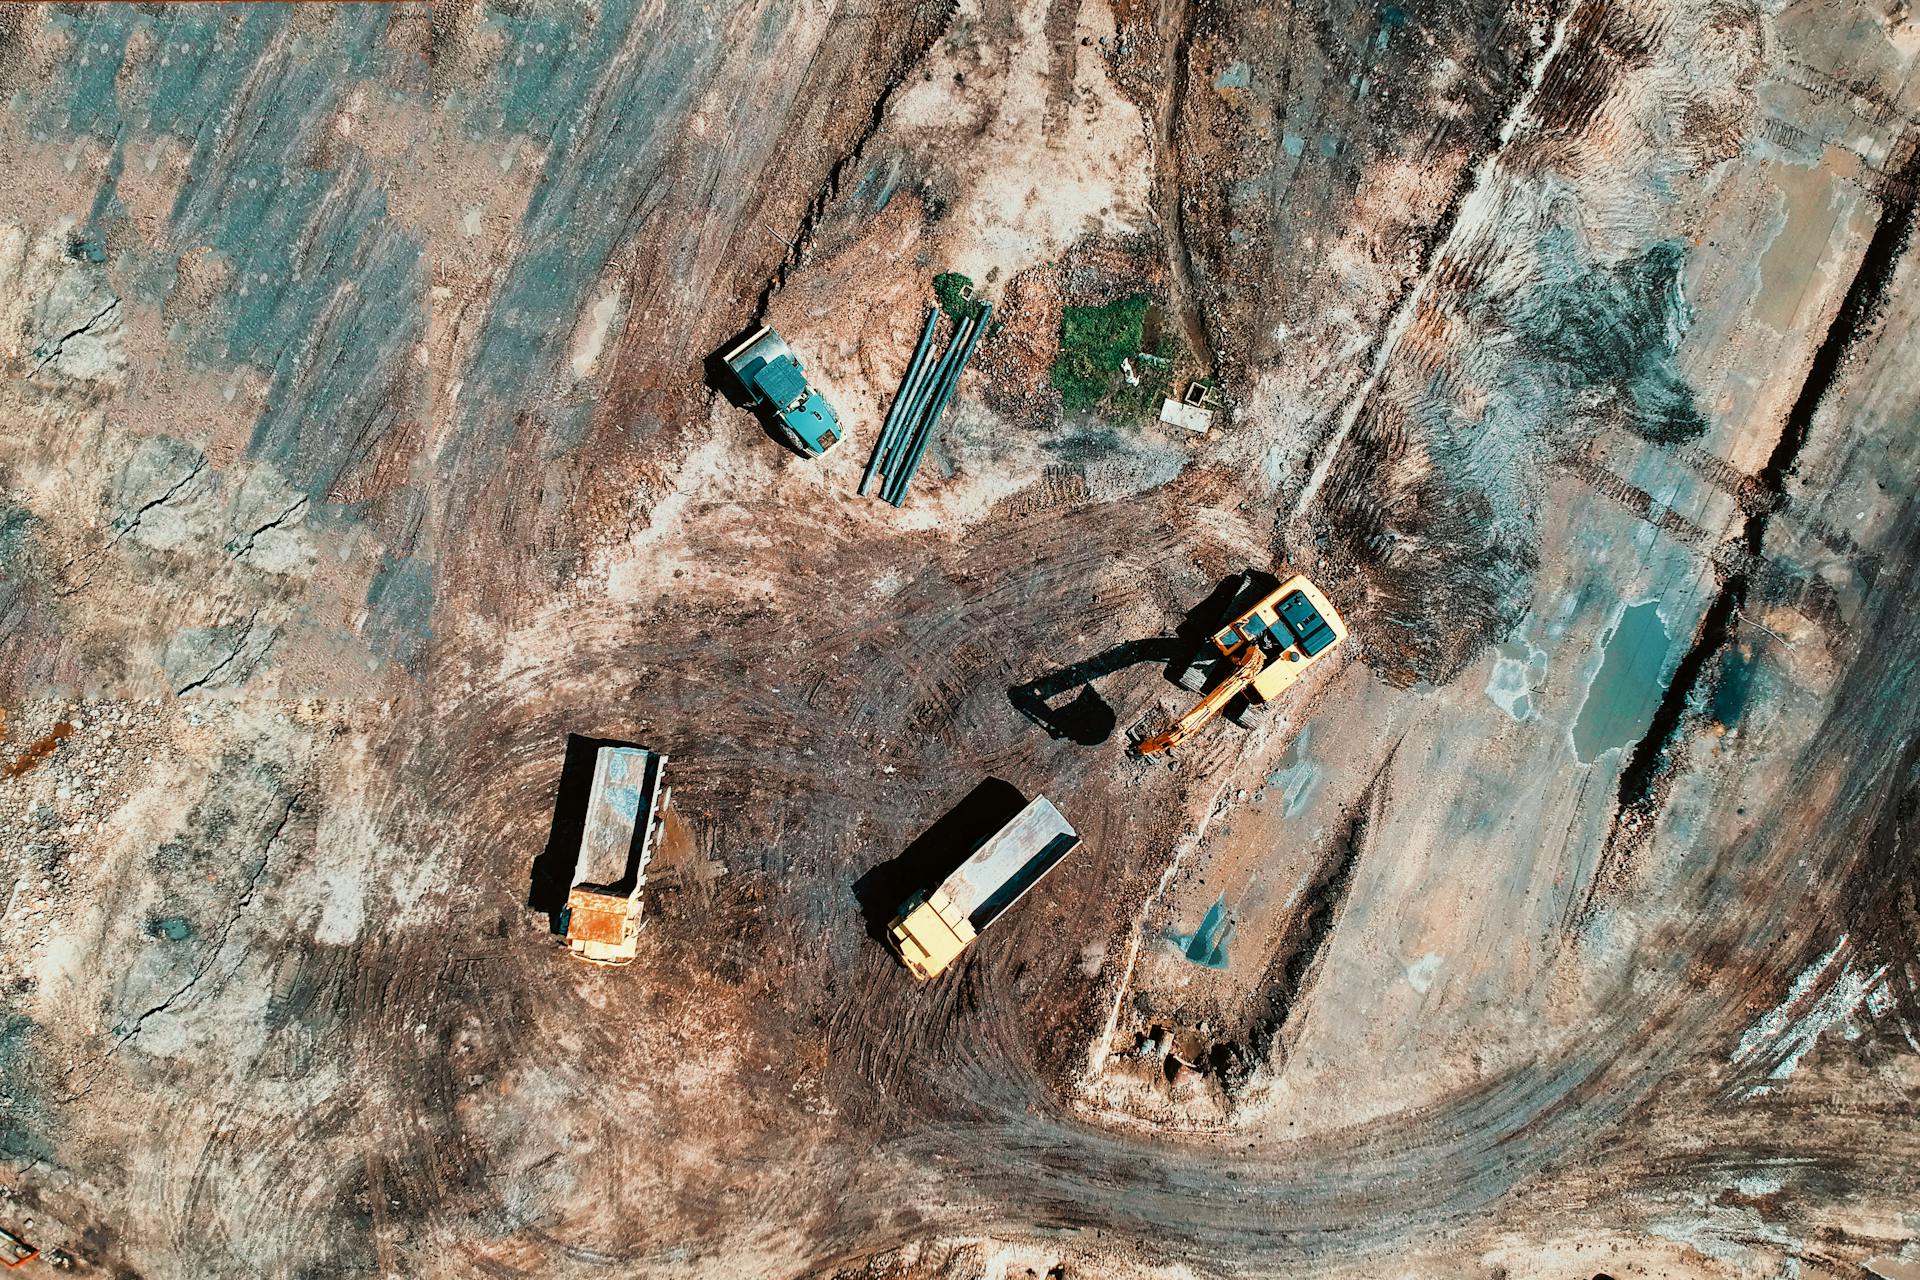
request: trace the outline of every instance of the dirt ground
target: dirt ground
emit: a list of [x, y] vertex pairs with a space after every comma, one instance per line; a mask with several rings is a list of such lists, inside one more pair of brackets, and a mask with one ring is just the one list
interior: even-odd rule
[[[1427, 1277], [1852, 1277], [1920, 1267], [1920, 700], [1916, 193], [1920, 27], [1884, 0], [1366, 4], [1074, 1], [715, 7], [447, 1], [431, 4], [0, 7], [0, 1111], [0, 1224], [44, 1251], [29, 1268], [113, 1277]], [[570, 751], [601, 738], [668, 752], [674, 823], [646, 887], [638, 960], [611, 970], [570, 959], [540, 905]], [[988, 784], [1057, 803], [1084, 843], [937, 981], [918, 986], [877, 936], [926, 849]], [[1164, 761], [1130, 757], [1128, 731], [1194, 697], [1167, 677], [1244, 570], [1310, 573], [1353, 635], [1264, 717], [1215, 725]], [[941, 271], [969, 275], [997, 316], [902, 509], [855, 493]], [[1220, 405], [1204, 437], [1153, 422], [1127, 396], [1068, 410], [1054, 376], [1066, 316], [1144, 293], [1152, 310], [1129, 371], [1213, 378]], [[848, 429], [823, 459], [796, 457], [707, 382], [707, 358], [756, 321], [781, 330]]]

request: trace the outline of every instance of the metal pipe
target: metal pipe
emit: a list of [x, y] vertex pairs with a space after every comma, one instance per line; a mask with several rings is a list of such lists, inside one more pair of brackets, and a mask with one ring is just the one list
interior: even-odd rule
[[915, 390], [912, 401], [904, 408], [896, 431], [881, 465], [881, 471], [885, 477], [879, 490], [883, 498], [890, 492], [897, 464], [910, 450], [919, 428], [925, 408], [944, 381], [970, 328], [970, 318], [957, 321], [952, 340], [937, 362], [931, 365], [926, 376]]
[[971, 345], [984, 324], [983, 313], [977, 312], [962, 324], [937, 372], [936, 378], [924, 393], [921, 414], [896, 446], [898, 456], [889, 462], [887, 484], [882, 490], [882, 498], [896, 506], [901, 504], [939, 415], [970, 353]]
[[959, 322], [953, 339], [927, 383], [920, 389], [916, 403], [908, 409], [883, 468], [887, 477], [879, 493], [884, 500], [894, 502], [903, 460], [915, 454], [925, 425], [925, 409], [934, 402], [955, 375], [967, 343], [975, 329], [978, 318], [978, 313]]
[[866, 496], [879, 469], [880, 461], [900, 420], [902, 405], [913, 390], [924, 368], [937, 322], [938, 306], [929, 309], [923, 332], [903, 377], [901, 387], [890, 408], [857, 492], [862, 496]]
[[894, 496], [889, 500], [897, 507], [903, 505], [907, 488], [916, 473], [922, 457], [961, 375], [986, 330], [992, 309], [991, 303], [984, 303], [958, 362], [939, 397], [931, 406], [915, 447], [907, 457], [894, 488]]
[[911, 388], [903, 392], [895, 428], [885, 443], [879, 463], [880, 488], [883, 493], [894, 462], [901, 455], [903, 442], [910, 435], [919, 419], [929, 389], [937, 381], [946, 358], [944, 351], [937, 359], [930, 349], [919, 376]]

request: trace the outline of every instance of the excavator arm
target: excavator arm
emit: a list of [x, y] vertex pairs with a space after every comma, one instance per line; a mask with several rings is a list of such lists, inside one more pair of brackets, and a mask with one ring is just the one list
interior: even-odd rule
[[1141, 756], [1149, 756], [1169, 750], [1218, 717], [1234, 699], [1252, 685], [1255, 678], [1266, 665], [1266, 655], [1257, 644], [1246, 643], [1227, 654], [1234, 669], [1210, 692], [1165, 730], [1134, 745], [1134, 751]]

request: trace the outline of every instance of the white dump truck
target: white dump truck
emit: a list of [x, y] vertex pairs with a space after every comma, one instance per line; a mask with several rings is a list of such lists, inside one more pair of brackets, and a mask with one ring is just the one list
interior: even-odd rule
[[1017, 901], [1076, 847], [1080, 838], [1051, 802], [1044, 797], [1034, 799], [931, 892], [917, 893], [904, 903], [887, 931], [891, 945], [915, 976], [925, 981], [945, 970], [983, 929]]
[[604, 746], [598, 749], [582, 840], [568, 897], [566, 931], [568, 950], [583, 959], [600, 964], [625, 964], [635, 958], [641, 911], [640, 890], [660, 834], [670, 794], [662, 779], [667, 756], [636, 747]]

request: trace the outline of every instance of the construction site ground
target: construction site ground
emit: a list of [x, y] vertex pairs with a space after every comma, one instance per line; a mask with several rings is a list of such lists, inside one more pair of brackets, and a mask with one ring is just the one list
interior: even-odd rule
[[[1865, 0], [1213, 5], [1094, 0], [722, 7], [449, 2], [432, 4], [12, 6], [0, 11], [0, 1099], [0, 1226], [41, 1247], [34, 1267], [113, 1277], [1568, 1277], [1896, 1276], [1920, 1263], [1920, 799], [1917, 196], [1920, 32], [1904, 5]], [[1278, 704], [1147, 761], [1127, 738], [1195, 697], [1168, 677], [1245, 570], [1310, 574], [1353, 633]], [[572, 854], [558, 804], [600, 741], [665, 751], [673, 808], [645, 887], [638, 959], [606, 969], [569, 957], [547, 908]], [[1006, 792], [1053, 799], [1083, 843], [934, 982], [916, 984], [881, 937], [951, 824]], [[854, 492], [942, 271], [965, 274], [996, 311], [902, 509]], [[840, 447], [804, 460], [714, 388], [712, 355], [757, 322], [779, 330], [847, 427]], [[1089, 408], [1062, 403], [1090, 310], [1145, 296], [1138, 347]], [[1218, 388], [1206, 435], [1158, 424], [1158, 394], [1206, 374]]]

